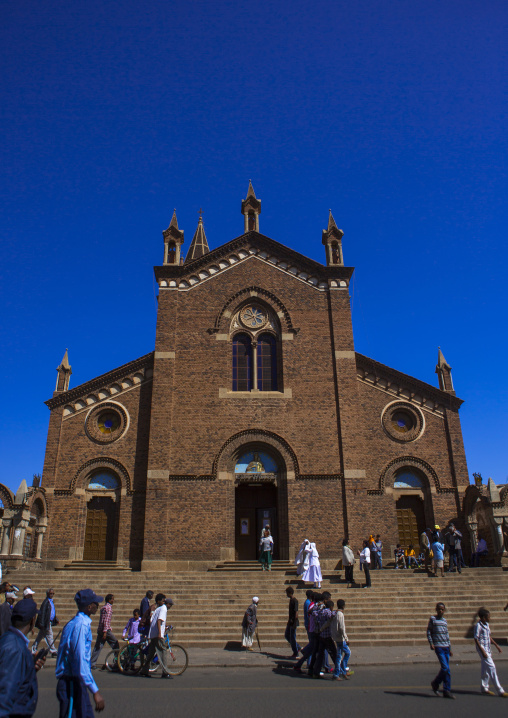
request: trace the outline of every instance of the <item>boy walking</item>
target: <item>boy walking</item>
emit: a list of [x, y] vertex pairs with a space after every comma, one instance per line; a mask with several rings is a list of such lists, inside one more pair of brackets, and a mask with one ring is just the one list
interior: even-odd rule
[[110, 645], [113, 650], [119, 649], [119, 643], [114, 634], [111, 628], [112, 613], [112, 609], [114, 601], [114, 594], [107, 594], [105, 598], [105, 603], [100, 612], [100, 618], [98, 626], [96, 642], [91, 657], [91, 668], [94, 669], [100, 653], [106, 642]]
[[444, 603], [440, 602], [436, 604], [436, 615], [430, 617], [427, 630], [427, 636], [431, 650], [435, 651], [437, 657], [440, 663], [441, 668], [437, 676], [431, 683], [431, 688], [436, 695], [439, 695], [438, 690], [440, 684], [443, 683], [443, 698], [455, 699], [455, 697], [451, 692], [451, 677], [449, 663], [449, 659], [453, 655], [451, 648], [447, 622], [444, 616], [446, 608]]
[[489, 682], [491, 679], [499, 697], [508, 698], [508, 693], [505, 692], [498, 679], [496, 668], [491, 655], [491, 644], [497, 647], [499, 654], [503, 651], [491, 636], [490, 628], [489, 624], [490, 620], [490, 612], [483, 607], [478, 610], [478, 621], [474, 630], [474, 638], [477, 651], [481, 659], [481, 691], [482, 695], [495, 695], [489, 688]]

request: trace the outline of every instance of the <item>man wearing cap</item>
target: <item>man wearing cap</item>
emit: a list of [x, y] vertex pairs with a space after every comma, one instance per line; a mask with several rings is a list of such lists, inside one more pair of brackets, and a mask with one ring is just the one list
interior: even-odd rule
[[28, 647], [29, 643], [28, 636], [34, 628], [38, 611], [35, 602], [31, 599], [22, 599], [12, 608], [11, 625], [8, 629], [0, 638], [0, 718], [11, 718], [15, 716], [32, 716], [37, 708], [38, 692], [36, 673], [43, 665], [46, 659], [42, 657], [35, 661]]
[[15, 593], [11, 591], [6, 593], [6, 602], [0, 605], [0, 635], [3, 635], [8, 629], [11, 625], [11, 621], [13, 605], [17, 601], [18, 597]]
[[[78, 614], [64, 626], [59, 646], [55, 673], [58, 680], [57, 687], [57, 697], [60, 703], [60, 718], [93, 718], [93, 710], [88, 696], [87, 689], [93, 694], [96, 711], [102, 711], [104, 707], [104, 701], [92, 676], [90, 664], [92, 637], [91, 618], [97, 611], [103, 597], [97, 595], [90, 589], [85, 589], [78, 592], [74, 599], [78, 608]], [[69, 716], [69, 706], [72, 699], [72, 711]]]
[[36, 593], [29, 587], [31, 586], [25, 586], [23, 590], [23, 595], [24, 599], [27, 599], [34, 600], [33, 597]]

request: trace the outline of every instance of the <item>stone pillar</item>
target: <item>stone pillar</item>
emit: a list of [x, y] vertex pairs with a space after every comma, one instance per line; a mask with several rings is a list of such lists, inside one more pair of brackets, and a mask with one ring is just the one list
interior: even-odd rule
[[3, 531], [1, 548], [0, 553], [3, 555], [9, 555], [9, 551], [10, 539], [12, 523], [12, 517], [7, 517], [3, 516], [2, 521]]
[[29, 520], [25, 519], [21, 519], [17, 525], [14, 530], [14, 536], [11, 555], [14, 556], [22, 556], [23, 554], [24, 542], [26, 529], [29, 524]]
[[35, 559], [41, 559], [42, 546], [44, 533], [46, 532], [46, 527], [41, 526], [36, 528], [37, 541], [36, 548], [36, 552]]
[[500, 518], [494, 517], [493, 521], [495, 530], [494, 534], [495, 546], [496, 554], [503, 555], [505, 551], [504, 546], [504, 540], [502, 528], [503, 519], [501, 516]]

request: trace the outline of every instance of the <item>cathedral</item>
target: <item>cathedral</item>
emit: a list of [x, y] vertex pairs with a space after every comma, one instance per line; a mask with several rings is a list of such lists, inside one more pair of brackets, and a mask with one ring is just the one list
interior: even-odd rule
[[222, 561], [256, 560], [262, 527], [270, 526], [275, 541], [274, 559], [291, 560], [304, 537], [315, 542], [325, 565], [335, 565], [341, 554], [342, 539], [348, 536], [356, 549], [370, 532], [381, 533], [387, 555], [398, 544], [418, 543], [419, 531], [451, 521], [464, 528], [464, 502], [469, 482], [459, 416], [461, 401], [455, 394], [450, 367], [439, 350], [436, 387], [354, 351], [349, 289], [354, 269], [344, 264], [342, 234], [331, 213], [322, 234], [323, 262], [316, 262], [260, 232], [261, 203], [250, 184], [242, 204], [243, 234], [210, 251], [201, 217], [187, 251], [175, 212], [163, 236], [160, 265], [154, 269], [159, 291], [155, 346], [145, 355], [75, 387], [70, 386], [71, 369], [67, 352], [58, 368], [56, 390], [48, 403], [50, 418], [43, 475], [37, 493], [45, 525], [37, 556], [48, 568], [86, 561], [109, 561], [138, 570], [203, 569]]

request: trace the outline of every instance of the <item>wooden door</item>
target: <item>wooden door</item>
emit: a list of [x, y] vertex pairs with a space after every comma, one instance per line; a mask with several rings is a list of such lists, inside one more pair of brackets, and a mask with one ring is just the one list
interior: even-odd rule
[[83, 560], [98, 561], [109, 559], [112, 548], [108, 543], [112, 528], [114, 503], [111, 498], [95, 497], [87, 504], [87, 514]]
[[420, 533], [424, 530], [425, 525], [423, 501], [419, 497], [413, 496], [400, 497], [396, 505], [398, 525], [399, 542], [406, 550], [411, 543], [413, 545], [418, 554], [419, 540]]

